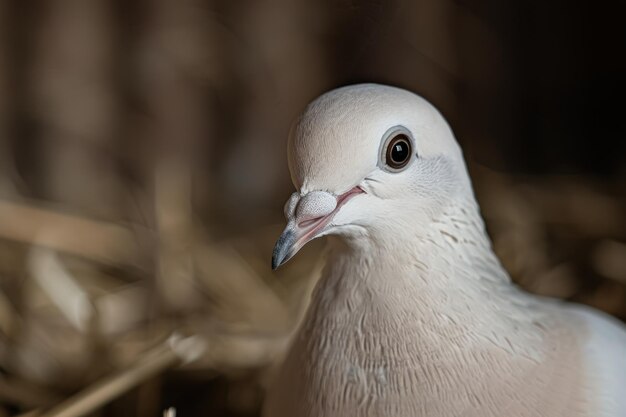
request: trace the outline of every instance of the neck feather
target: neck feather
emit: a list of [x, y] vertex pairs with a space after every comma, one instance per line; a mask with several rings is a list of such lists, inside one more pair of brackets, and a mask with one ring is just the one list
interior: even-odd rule
[[[319, 320], [332, 320], [357, 310], [368, 309], [368, 316], [375, 316], [386, 325], [409, 326], [420, 332], [453, 332], [483, 334], [485, 338], [505, 349], [510, 349], [510, 342], [499, 335], [512, 334], [506, 330], [531, 322], [531, 316], [516, 313], [515, 305], [526, 306], [527, 300], [510, 282], [510, 278], [494, 254], [476, 204], [469, 204], [445, 210], [425, 228], [413, 230], [414, 235], [405, 235], [412, 230], [404, 230], [404, 240], [392, 235], [360, 236], [356, 238], [335, 237], [330, 239], [326, 269], [314, 293], [309, 317], [314, 319], [309, 324], [315, 326], [322, 324]], [[520, 346], [530, 345], [524, 342]]]

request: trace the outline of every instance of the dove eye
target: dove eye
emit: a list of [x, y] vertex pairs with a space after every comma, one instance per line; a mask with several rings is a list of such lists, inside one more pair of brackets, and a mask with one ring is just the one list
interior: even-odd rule
[[388, 131], [383, 137], [379, 166], [387, 171], [398, 172], [407, 166], [411, 160], [413, 152], [413, 140], [411, 135], [405, 127], [397, 126]]
[[411, 143], [408, 137], [403, 134], [399, 134], [391, 139], [387, 147], [386, 156], [386, 164], [393, 169], [401, 169], [409, 162], [412, 151], [411, 150]]

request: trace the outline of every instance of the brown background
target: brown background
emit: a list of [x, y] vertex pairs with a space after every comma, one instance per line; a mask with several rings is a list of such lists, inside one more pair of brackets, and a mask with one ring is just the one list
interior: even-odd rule
[[432, 101], [446, 115], [465, 151], [495, 248], [516, 281], [533, 292], [588, 303], [626, 320], [626, 129], [624, 121], [626, 82], [624, 3], [617, 1], [585, 2], [531, 0], [526, 2], [478, 1], [221, 0], [133, 1], [77, 0], [39, 1], [0, 0], [0, 416], [47, 409], [90, 386], [120, 386], [105, 379], [143, 362], [158, 363], [153, 354], [173, 332], [200, 337], [207, 347], [200, 360], [180, 368], [169, 362], [103, 408], [92, 409], [94, 415], [160, 415], [165, 407], [175, 406], [179, 416], [256, 416], [267, 378], [303, 308], [317, 270], [320, 242], [307, 249], [276, 275], [269, 270], [271, 247], [281, 228], [283, 203], [292, 191], [286, 164], [286, 138], [291, 122], [307, 102], [328, 89], [356, 82], [383, 82], [411, 89]]

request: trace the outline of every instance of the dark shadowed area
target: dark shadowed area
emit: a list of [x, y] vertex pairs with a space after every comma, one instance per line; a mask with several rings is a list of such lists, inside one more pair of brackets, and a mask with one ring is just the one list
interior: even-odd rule
[[286, 142], [291, 123], [307, 102], [328, 89], [357, 82], [387, 83], [413, 90], [433, 102], [448, 119], [464, 149], [479, 200], [497, 253], [517, 283], [532, 292], [582, 302], [626, 320], [626, 31], [624, 2], [453, 0], [385, 1], [315, 0], [176, 0], [64, 0], [55, 2], [0, 0], [0, 416], [258, 416], [266, 385], [301, 316], [320, 270], [322, 241], [313, 244], [277, 272], [270, 271], [271, 249], [283, 226], [282, 206], [293, 190], [286, 162]]

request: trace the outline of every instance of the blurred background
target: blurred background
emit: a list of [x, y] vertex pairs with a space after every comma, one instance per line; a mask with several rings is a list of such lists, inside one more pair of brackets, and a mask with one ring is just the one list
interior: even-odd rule
[[533, 292], [586, 303], [626, 320], [626, 126], [624, 122], [626, 83], [626, 4], [620, 1], [574, 2], [564, 0], [512, 2], [481, 0], [358, 1], [354, 0], [151, 0], [79, 0], [37, 1], [0, 0], [0, 416], [161, 416], [257, 416], [267, 381], [305, 307], [319, 270], [321, 241], [317, 241], [275, 274], [269, 269], [272, 245], [282, 229], [282, 206], [292, 190], [286, 163], [286, 141], [291, 122], [308, 102], [330, 88], [357, 82], [389, 83], [418, 92], [434, 103], [448, 119], [464, 149], [495, 249], [516, 282]]

